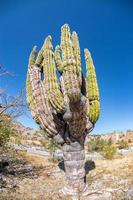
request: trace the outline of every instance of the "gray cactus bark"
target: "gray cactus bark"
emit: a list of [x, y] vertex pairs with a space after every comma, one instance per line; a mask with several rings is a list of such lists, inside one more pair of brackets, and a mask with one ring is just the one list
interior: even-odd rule
[[88, 193], [88, 187], [86, 183], [85, 164], [85, 158], [84, 141], [84, 137], [83, 137], [78, 140], [73, 141], [75, 142], [71, 142], [68, 144], [64, 144], [63, 147], [63, 156], [64, 160], [65, 172], [66, 183], [64, 187], [61, 191], [64, 195], [73, 197], [71, 198], [74, 199], [79, 199], [79, 196], [86, 196]]

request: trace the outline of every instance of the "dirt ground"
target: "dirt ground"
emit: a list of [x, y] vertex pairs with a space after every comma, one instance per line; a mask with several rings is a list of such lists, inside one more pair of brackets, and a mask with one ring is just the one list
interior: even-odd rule
[[[133, 154], [128, 154], [127, 156], [123, 156], [116, 158], [112, 160], [104, 160], [88, 161], [86, 165], [87, 178], [87, 182], [89, 186], [90, 194], [84, 199], [87, 200], [131, 200], [133, 196]], [[61, 168], [62, 164], [47, 158], [47, 157], [36, 156], [28, 154], [24, 155], [24, 159], [28, 161], [33, 166], [40, 170], [39, 171], [38, 175], [33, 177], [16, 177], [12, 176], [12, 179], [15, 179], [17, 187], [10, 189], [5, 189], [0, 191], [0, 200], [59, 200], [69, 200], [69, 197], [60, 197], [58, 192], [60, 188], [62, 188], [65, 183], [65, 179], [64, 172]], [[84, 198], [80, 198], [78, 199], [82, 199]]]

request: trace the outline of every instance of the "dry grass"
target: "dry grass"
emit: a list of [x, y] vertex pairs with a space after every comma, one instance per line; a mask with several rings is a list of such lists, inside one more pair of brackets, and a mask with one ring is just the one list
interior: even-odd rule
[[[43, 169], [37, 179], [26, 178], [22, 180], [18, 179], [18, 186], [19, 186], [16, 190], [12, 191], [7, 191], [0, 194], [0, 200], [38, 200], [69, 200], [69, 198], [59, 197], [58, 191], [65, 183], [64, 172], [59, 169], [57, 164], [48, 159], [47, 157], [35, 156], [29, 154], [25, 154], [24, 159], [31, 163], [33, 166], [38, 167], [42, 166]], [[124, 193], [128, 190], [129, 186], [133, 186], [133, 154], [126, 157], [122, 157], [111, 160], [99, 160], [95, 161], [96, 168], [90, 171], [87, 176], [87, 181], [89, 186], [90, 192], [95, 189], [97, 191], [103, 191], [111, 195], [111, 200], [127, 200]], [[90, 196], [85, 200], [91, 200], [91, 194]], [[100, 198], [100, 195], [98, 195], [97, 200], [99, 200], [103, 197]], [[102, 200], [109, 200], [110, 198], [108, 197]]]

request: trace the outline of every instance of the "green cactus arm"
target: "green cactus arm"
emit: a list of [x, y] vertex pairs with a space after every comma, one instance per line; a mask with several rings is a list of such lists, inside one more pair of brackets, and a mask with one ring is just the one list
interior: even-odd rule
[[[35, 100], [35, 103], [37, 116], [39, 120], [42, 127], [48, 132], [50, 136], [54, 136], [54, 135], [58, 134], [58, 133], [62, 127], [62, 123], [59, 121], [58, 120], [56, 116], [55, 115], [55, 120], [52, 114], [52, 110], [48, 102], [46, 97], [45, 96], [45, 91], [43, 87], [43, 83], [40, 80], [40, 71], [37, 65], [34, 65], [33, 67], [29, 69], [29, 72], [32, 89], [32, 93]], [[56, 120], [56, 124], [55, 122]]]
[[36, 60], [36, 56], [37, 50], [36, 51], [37, 47], [38, 46], [34, 46], [30, 54], [29, 59], [28, 68], [30, 68], [30, 66], [34, 65]]
[[59, 113], [64, 113], [65, 111], [64, 98], [59, 85], [57, 76], [56, 71], [56, 67], [54, 59], [54, 55], [53, 51], [52, 40], [51, 36], [48, 36], [45, 40], [44, 50], [43, 55], [44, 56], [43, 69], [45, 76], [44, 82], [44, 86], [46, 91], [46, 95], [48, 96], [49, 101], [54, 109]]
[[99, 117], [100, 109], [100, 102], [98, 100], [94, 100], [90, 102], [90, 110], [88, 116], [90, 121], [94, 124], [95, 124]]
[[[36, 62], [35, 52], [35, 48], [33, 48], [33, 50], [31, 53], [29, 58], [29, 62], [27, 76], [26, 88], [27, 92], [27, 101], [30, 102], [30, 107], [33, 117], [40, 125], [43, 129], [47, 131], [47, 132], [51, 137], [58, 134], [60, 132], [64, 130], [63, 127], [63, 123], [59, 120], [57, 116], [52, 114], [53, 112], [51, 107], [49, 104], [45, 95], [45, 90], [43, 86], [43, 84], [41, 80], [41, 74], [40, 67]], [[34, 114], [33, 111], [33, 107], [34, 109]]]
[[34, 99], [32, 94], [32, 90], [31, 86], [30, 81], [29, 73], [27, 73], [26, 85], [26, 89], [27, 101], [30, 109], [33, 117], [35, 118], [35, 114], [36, 116], [35, 111], [35, 106]]
[[61, 74], [63, 73], [63, 65], [61, 55], [61, 50], [58, 44], [55, 48], [55, 52], [54, 53], [55, 59], [57, 66], [58, 69]]
[[76, 61], [77, 70], [76, 71], [79, 78], [79, 84], [81, 88], [82, 82], [82, 73], [81, 62], [80, 47], [78, 36], [76, 32], [74, 32], [76, 31], [72, 32], [72, 39], [73, 47], [74, 57]]
[[63, 61], [67, 61], [65, 60], [69, 59], [73, 58], [73, 50], [71, 38], [70, 27], [69, 28], [68, 24], [66, 24], [62, 26], [61, 29], [61, 41], [62, 57]]
[[100, 111], [100, 102], [99, 91], [96, 77], [95, 66], [94, 68], [93, 60], [92, 60], [90, 52], [89, 53], [88, 49], [85, 49], [84, 51], [85, 55], [86, 67], [86, 96], [89, 101], [90, 107], [90, 109], [88, 113], [89, 120], [94, 124], [98, 120]]
[[62, 56], [63, 66], [63, 75], [64, 83], [67, 95], [68, 95], [71, 104], [72, 101], [72, 103], [76, 102], [80, 100], [80, 89], [79, 82], [78, 78], [79, 78], [77, 74], [77, 70], [76, 61], [74, 57], [73, 45], [72, 42], [70, 30], [69, 26], [66, 23], [61, 29], [61, 44], [60, 44]]
[[43, 55], [44, 43], [38, 54], [36, 59], [35, 64], [39, 66], [40, 68], [43, 60]]
[[[33, 117], [36, 118], [35, 106], [35, 102], [32, 92], [32, 90], [30, 81], [29, 72], [27, 72], [26, 87], [26, 91], [27, 101]], [[33, 50], [32, 50], [30, 55], [29, 57], [29, 61], [28, 68], [35, 63], [36, 55], [36, 46], [34, 46]]]

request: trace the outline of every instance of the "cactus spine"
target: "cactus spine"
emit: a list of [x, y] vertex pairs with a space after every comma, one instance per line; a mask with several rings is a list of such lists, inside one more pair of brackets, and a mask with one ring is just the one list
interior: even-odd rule
[[[61, 27], [61, 40], [60, 45], [57, 45], [54, 51], [52, 44], [52, 37], [48, 36], [45, 40], [43, 46], [36, 57], [36, 47], [34, 47], [30, 55], [27, 75], [26, 86], [27, 100], [33, 117], [43, 130], [58, 143], [62, 145], [64, 154], [66, 173], [66, 188], [61, 191], [67, 195], [74, 195], [80, 193], [86, 194], [86, 185], [84, 181], [85, 172], [84, 169], [84, 141], [87, 134], [93, 129], [94, 125], [98, 119], [100, 110], [100, 102], [99, 93], [95, 70], [93, 62], [89, 51], [85, 48], [86, 75], [86, 79], [84, 78], [82, 70], [80, 47], [79, 40], [76, 32], [71, 32], [69, 26], [66, 24]], [[58, 80], [57, 73], [57, 69], [60, 74], [60, 80]]]

